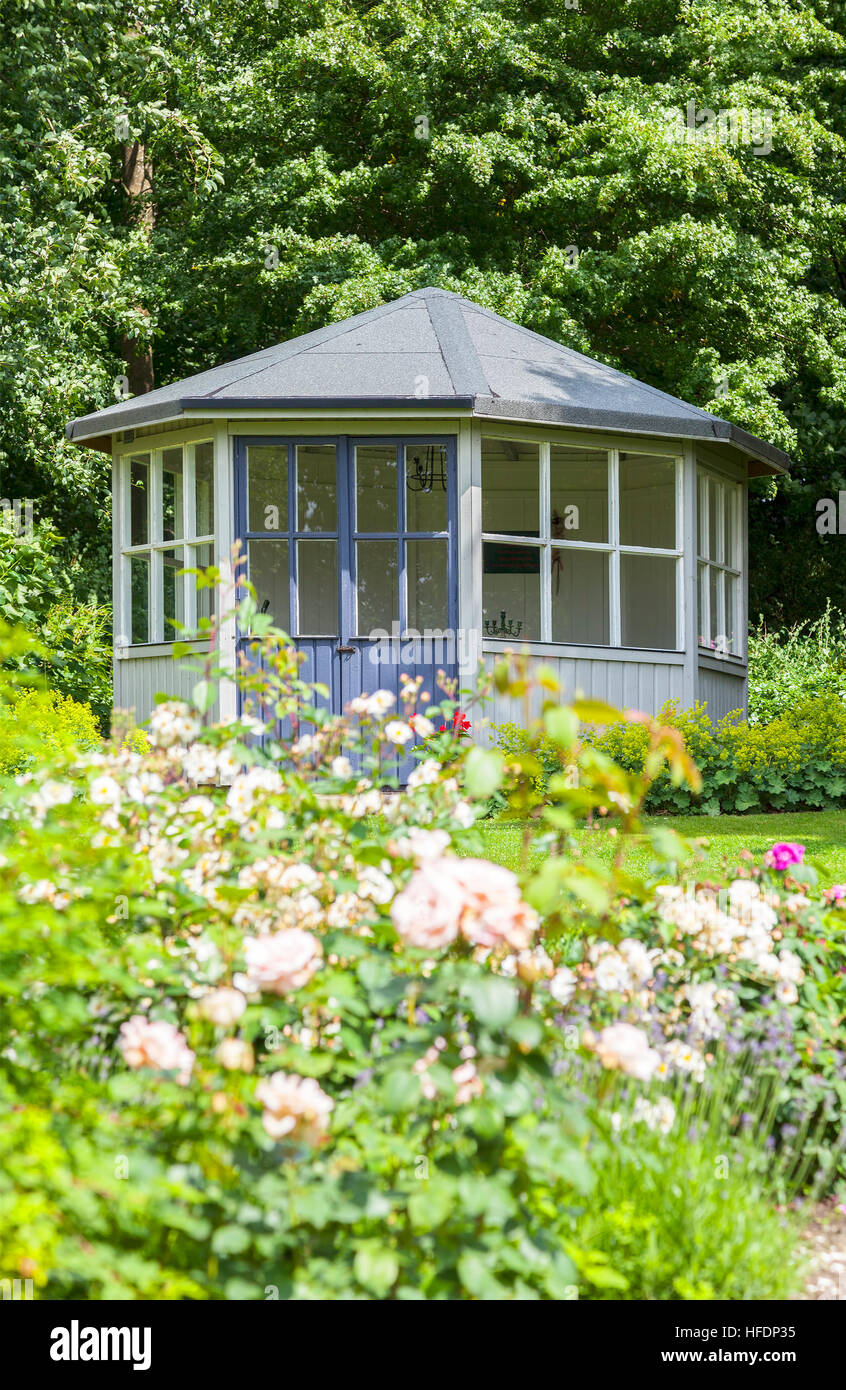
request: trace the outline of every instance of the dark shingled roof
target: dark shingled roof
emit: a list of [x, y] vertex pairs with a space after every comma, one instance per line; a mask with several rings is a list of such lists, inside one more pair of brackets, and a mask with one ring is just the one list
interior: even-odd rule
[[426, 287], [386, 304], [256, 353], [70, 422], [67, 428], [68, 439], [83, 440], [178, 417], [186, 411], [224, 414], [235, 409], [362, 407], [457, 407], [480, 416], [727, 442], [780, 471], [790, 465], [786, 454], [732, 424], [516, 324], [456, 294]]

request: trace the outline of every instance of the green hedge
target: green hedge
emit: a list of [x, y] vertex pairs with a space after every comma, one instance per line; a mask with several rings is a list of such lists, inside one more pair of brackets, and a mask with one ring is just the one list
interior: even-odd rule
[[796, 702], [832, 695], [846, 701], [846, 616], [829, 606], [817, 621], [798, 625], [790, 630], [768, 631], [762, 625], [749, 635], [748, 710], [750, 724], [764, 724], [789, 713]]
[[[674, 701], [665, 705], [658, 715], [663, 722], [680, 730], [703, 778], [703, 790], [698, 796], [685, 786], [674, 786], [666, 773], [652, 783], [646, 809], [653, 813], [699, 813], [708, 814], [830, 809], [846, 805], [846, 705], [835, 694], [799, 700], [779, 717], [766, 724], [749, 724], [736, 712], [714, 724], [702, 704], [681, 713]], [[622, 720], [589, 737], [590, 741], [628, 771], [642, 773], [649, 736], [643, 726]], [[515, 724], [494, 725], [495, 744], [506, 754], [516, 755], [526, 750], [526, 733]], [[555, 746], [551, 742], [539, 751], [544, 774], [536, 780], [540, 791], [551, 773], [561, 768]]]

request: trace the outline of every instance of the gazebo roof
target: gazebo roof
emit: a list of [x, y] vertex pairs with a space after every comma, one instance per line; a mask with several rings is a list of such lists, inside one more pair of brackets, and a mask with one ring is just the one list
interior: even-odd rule
[[423, 288], [388, 303], [275, 346], [75, 420], [67, 426], [68, 439], [82, 441], [199, 412], [205, 415], [243, 410], [357, 408], [459, 408], [477, 416], [717, 441], [731, 444], [767, 466], [761, 471], [784, 471], [791, 461], [782, 451], [726, 421], [518, 325], [462, 297], [437, 288]]

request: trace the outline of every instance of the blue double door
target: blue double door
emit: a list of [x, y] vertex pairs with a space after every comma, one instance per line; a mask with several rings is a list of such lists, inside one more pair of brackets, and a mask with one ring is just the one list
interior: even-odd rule
[[[235, 529], [246, 551], [248, 576], [255, 588], [259, 607], [289, 633], [305, 656], [302, 678], [327, 686], [332, 710], [340, 714], [354, 696], [388, 688], [400, 702], [401, 676], [422, 677], [421, 687], [435, 700], [442, 698], [436, 684], [439, 669], [454, 677], [457, 658], [457, 596], [455, 440], [449, 437], [243, 438], [235, 440]], [[238, 633], [239, 646], [248, 645], [248, 634]]]

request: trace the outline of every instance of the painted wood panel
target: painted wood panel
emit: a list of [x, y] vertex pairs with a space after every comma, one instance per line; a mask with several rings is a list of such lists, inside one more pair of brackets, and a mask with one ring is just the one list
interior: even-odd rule
[[[537, 655], [535, 663], [551, 667], [557, 672], [564, 698], [573, 698], [578, 694], [602, 700], [621, 710], [631, 708], [655, 714], [668, 699], [683, 701], [684, 681], [683, 653], [676, 662], [599, 659], [565, 656]], [[487, 717], [494, 723], [514, 722], [525, 725], [526, 713], [524, 702], [497, 693], [487, 708]], [[543, 692], [534, 691], [529, 714], [534, 718], [539, 714]], [[489, 668], [495, 659], [493, 651], [488, 648], [484, 660]]]
[[[168, 654], [140, 656], [116, 660], [114, 709], [121, 711], [133, 711], [136, 723], [143, 723], [155, 707], [157, 694], [161, 693], [177, 699], [187, 699], [198, 678], [197, 672], [187, 668], [184, 662], [175, 662]], [[217, 719], [217, 710], [214, 706], [208, 716], [209, 723]]]
[[706, 704], [708, 714], [714, 722], [737, 710], [741, 710], [745, 718], [747, 706], [747, 684], [745, 674], [741, 672], [719, 670], [700, 664], [698, 672], [697, 700]]

